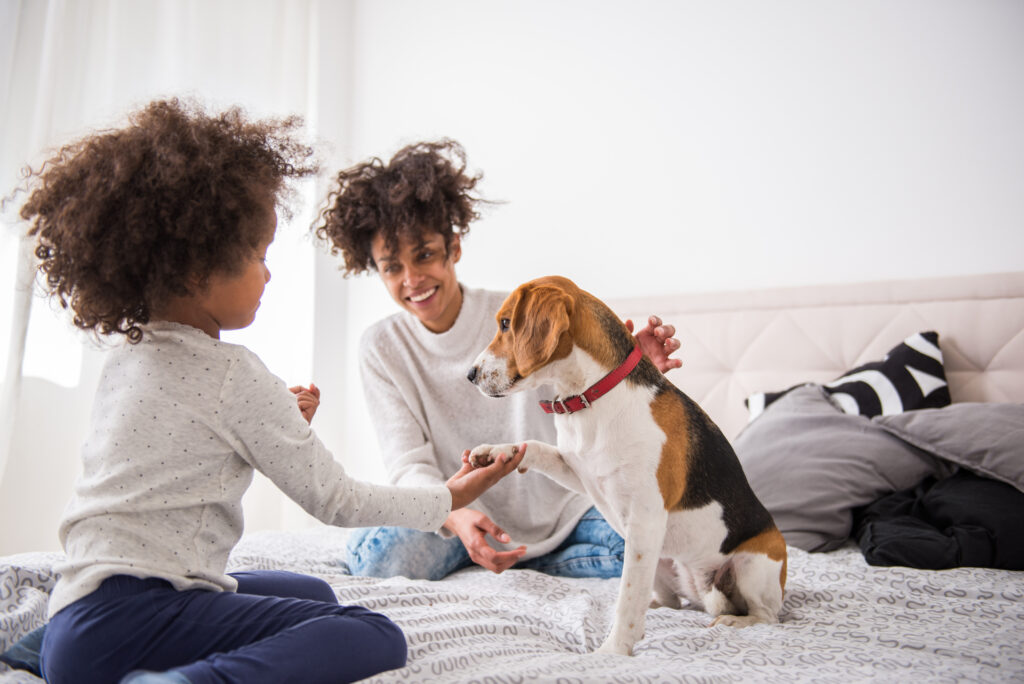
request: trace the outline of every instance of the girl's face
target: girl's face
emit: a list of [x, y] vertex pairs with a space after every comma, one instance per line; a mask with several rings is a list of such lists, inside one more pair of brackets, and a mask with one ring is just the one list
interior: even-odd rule
[[454, 236], [446, 252], [443, 234], [426, 230], [417, 239], [400, 238], [397, 252], [388, 252], [384, 237], [378, 233], [371, 244], [371, 252], [377, 269], [390, 295], [399, 306], [413, 314], [432, 332], [441, 333], [451, 328], [457, 318], [462, 302], [462, 296], [455, 273], [454, 267], [462, 255], [459, 237]]
[[270, 279], [271, 275], [265, 263], [267, 250], [272, 240], [272, 235], [260, 243], [250, 259], [244, 264], [239, 272], [230, 274], [216, 273], [210, 276], [207, 289], [199, 297], [199, 304], [212, 322], [216, 323], [218, 330], [232, 330], [244, 328], [253, 323], [266, 284]]
[[265, 237], [261, 239], [251, 256], [237, 270], [229, 272], [218, 271], [211, 275], [204, 290], [186, 299], [187, 309], [185, 315], [189, 320], [180, 320], [181, 312], [177, 320], [203, 330], [212, 337], [219, 338], [220, 331], [245, 328], [253, 322], [264, 290], [271, 276], [265, 262], [267, 250], [273, 239], [277, 223], [276, 212], [272, 205], [259, 213], [257, 220], [261, 222], [259, 229]]

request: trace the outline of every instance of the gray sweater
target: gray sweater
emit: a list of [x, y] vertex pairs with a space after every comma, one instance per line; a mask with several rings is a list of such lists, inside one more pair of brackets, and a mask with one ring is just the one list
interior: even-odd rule
[[90, 435], [82, 449], [83, 471], [58, 529], [67, 557], [49, 604], [50, 615], [96, 589], [105, 578], [118, 574], [165, 579], [178, 589], [235, 590], [236, 582], [224, 573], [228, 555], [243, 532], [241, 499], [252, 480], [254, 470], [259, 470], [309, 513], [325, 523], [348, 526], [397, 525], [429, 531], [440, 529], [450, 511], [451, 496], [442, 479], [420, 488], [377, 485], [351, 479], [306, 423], [285, 383], [270, 373], [254, 353], [241, 346], [219, 341], [189, 326], [158, 322], [147, 328], [140, 344], [124, 344], [108, 353], [94, 405]]
[[[371, 326], [361, 338], [360, 361], [365, 395], [391, 483], [406, 485], [426, 485], [442, 483], [460, 467], [462, 450], [484, 443], [506, 443], [535, 439], [555, 444], [556, 438], [553, 420], [537, 405], [541, 392], [521, 392], [499, 399], [484, 396], [466, 378], [467, 371], [498, 330], [495, 316], [507, 294], [463, 287], [463, 303], [454, 327], [440, 334], [433, 333], [408, 312], [399, 312]], [[552, 552], [569, 534], [592, 503], [584, 496], [567, 490], [541, 474], [533, 472], [509, 475], [469, 506], [484, 513], [509, 534], [513, 543], [504, 545], [488, 540], [495, 548], [514, 548], [519, 544], [527, 544], [526, 559]]]

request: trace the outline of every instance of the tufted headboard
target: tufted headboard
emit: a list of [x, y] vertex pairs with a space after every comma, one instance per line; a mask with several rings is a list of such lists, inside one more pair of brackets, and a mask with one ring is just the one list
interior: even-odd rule
[[705, 294], [665, 295], [605, 301], [621, 316], [642, 323], [651, 313], [675, 325], [682, 348], [677, 354], [684, 366], [669, 373], [669, 378], [703, 407], [731, 440], [748, 421], [743, 400], [753, 392], [782, 390], [800, 382], [826, 382], [863, 363], [877, 360], [912, 333], [929, 330], [938, 332], [952, 401], [1024, 402], [1024, 272], [1015, 273]]

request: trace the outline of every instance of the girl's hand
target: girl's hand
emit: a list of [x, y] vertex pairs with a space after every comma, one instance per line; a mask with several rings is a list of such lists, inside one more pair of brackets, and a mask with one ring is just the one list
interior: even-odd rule
[[[660, 318], [653, 315], [649, 317], [647, 326], [635, 334], [635, 338], [642, 350], [662, 373], [682, 366], [682, 360], [669, 358], [671, 354], [678, 350], [681, 346], [680, 342], [674, 338], [675, 328], [670, 324], [663, 324]], [[634, 328], [632, 320], [626, 319], [625, 324], [628, 330], [632, 333]]]
[[309, 387], [297, 386], [288, 388], [296, 397], [298, 407], [304, 419], [310, 423], [320, 403], [320, 389], [312, 382]]
[[509, 536], [487, 516], [481, 512], [465, 508], [451, 512], [444, 526], [461, 540], [473, 562], [495, 573], [500, 573], [514, 565], [526, 553], [526, 545], [509, 551], [500, 551], [491, 547], [485, 538], [489, 535], [500, 542], [506, 543], [510, 541]]
[[525, 453], [526, 446], [524, 443], [515, 455], [510, 455], [502, 453], [489, 465], [485, 467], [475, 468], [469, 463], [469, 450], [465, 450], [462, 455], [462, 466], [458, 472], [449, 479], [446, 483], [451, 493], [452, 499], [452, 511], [456, 510], [469, 504], [506, 475], [514, 471], [521, 461]]

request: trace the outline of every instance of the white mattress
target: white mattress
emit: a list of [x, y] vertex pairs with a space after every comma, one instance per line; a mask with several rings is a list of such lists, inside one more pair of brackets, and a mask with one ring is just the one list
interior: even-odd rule
[[[791, 547], [789, 579], [780, 624], [742, 629], [709, 626], [709, 617], [700, 611], [659, 608], [648, 611], [646, 635], [631, 657], [592, 654], [608, 630], [619, 580], [564, 579], [516, 569], [498, 576], [480, 568], [463, 570], [440, 582], [349, 577], [336, 561], [345, 531], [327, 528], [299, 533], [259, 533], [245, 538], [232, 557], [230, 570], [283, 568], [321, 576], [330, 581], [342, 603], [359, 604], [388, 615], [405, 630], [409, 645], [408, 667], [368, 680], [376, 682], [694, 682], [698, 681], [777, 682], [883, 682], [1024, 681], [1024, 575], [1008, 571], [965, 568], [940, 572], [867, 566], [859, 550], [852, 546], [824, 554], [810, 554]], [[56, 554], [27, 554], [0, 560], [0, 633], [4, 642], [40, 624], [52, 578], [47, 570]], [[25, 673], [1, 672], [1, 682], [40, 682]]]

